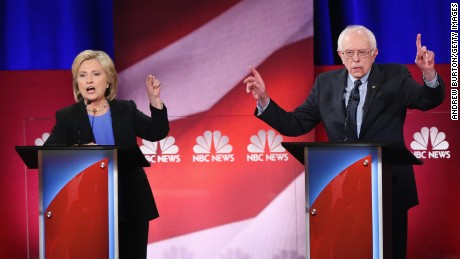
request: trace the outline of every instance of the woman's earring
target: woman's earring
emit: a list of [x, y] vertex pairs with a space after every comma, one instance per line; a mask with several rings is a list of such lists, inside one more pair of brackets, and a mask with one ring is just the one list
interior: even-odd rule
[[105, 97], [106, 97], [110, 95], [110, 90], [111, 92], [110, 88], [110, 84], [107, 84], [106, 90], [105, 91], [105, 95], [104, 93]]

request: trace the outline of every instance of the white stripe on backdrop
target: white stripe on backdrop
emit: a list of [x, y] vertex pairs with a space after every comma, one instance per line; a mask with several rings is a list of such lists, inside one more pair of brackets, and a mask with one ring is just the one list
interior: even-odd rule
[[152, 73], [160, 79], [163, 85], [162, 95], [167, 102], [169, 116], [173, 117], [190, 115], [207, 110], [219, 100], [236, 85], [241, 85], [241, 81], [247, 73], [250, 65], [256, 66], [260, 64], [274, 52], [291, 43], [313, 36], [313, 5], [311, 0], [267, 0], [261, 1], [247, 0], [239, 3], [221, 15], [185, 37], [121, 72], [119, 94], [121, 98], [135, 100], [143, 112], [148, 113], [148, 105], [145, 92], [145, 76]]

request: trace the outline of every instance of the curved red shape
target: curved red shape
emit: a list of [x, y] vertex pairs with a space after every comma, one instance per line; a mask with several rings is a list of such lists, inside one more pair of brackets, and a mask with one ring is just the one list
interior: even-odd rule
[[[371, 171], [371, 156], [367, 156], [354, 163], [337, 175], [322, 191], [311, 207], [309, 218], [310, 220], [310, 238], [311, 258], [372, 258], [373, 253], [372, 248], [372, 204]], [[368, 165], [364, 165], [364, 160], [368, 160]], [[312, 215], [312, 210], [316, 210], [316, 215]]]
[[[109, 258], [109, 248], [108, 205], [108, 167], [101, 168], [99, 164], [104, 163], [108, 166], [108, 159], [106, 158], [95, 163], [77, 175], [66, 184], [55, 197], [50, 204], [45, 212], [45, 252], [46, 258], [99, 258], [104, 259]], [[51, 217], [47, 217], [48, 212], [52, 213]]]

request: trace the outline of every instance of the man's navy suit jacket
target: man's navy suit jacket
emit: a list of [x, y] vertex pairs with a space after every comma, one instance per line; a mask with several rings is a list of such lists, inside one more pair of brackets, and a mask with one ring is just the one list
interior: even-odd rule
[[[412, 109], [427, 110], [435, 107], [442, 103], [445, 93], [445, 86], [442, 80], [438, 75], [438, 87], [430, 88], [425, 85], [421, 85], [413, 79], [406, 66], [398, 64], [373, 64], [368, 80], [367, 91], [363, 108], [363, 115], [359, 139], [360, 143], [388, 143], [405, 146], [403, 131], [407, 110]], [[344, 93], [349, 72], [344, 68], [337, 70], [325, 72], [318, 75], [311, 92], [306, 101], [291, 112], [287, 112], [271, 100], [263, 113], [257, 116], [285, 136], [299, 136], [307, 133], [322, 121], [330, 142], [343, 142], [346, 136], [345, 125], [345, 110]], [[400, 166], [397, 170], [393, 170], [393, 200], [398, 203], [393, 205], [406, 209], [418, 204], [416, 186], [412, 166]], [[259, 112], [256, 108], [255, 115]]]

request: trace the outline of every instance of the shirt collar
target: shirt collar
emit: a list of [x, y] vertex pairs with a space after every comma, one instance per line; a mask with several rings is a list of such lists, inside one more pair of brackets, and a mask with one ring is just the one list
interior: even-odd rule
[[[367, 74], [360, 79], [363, 85], [364, 84], [367, 82], [367, 81], [371, 71], [370, 69]], [[357, 79], [358, 78], [354, 78], [351, 74], [348, 74], [348, 76], [352, 83], [354, 83]]]

